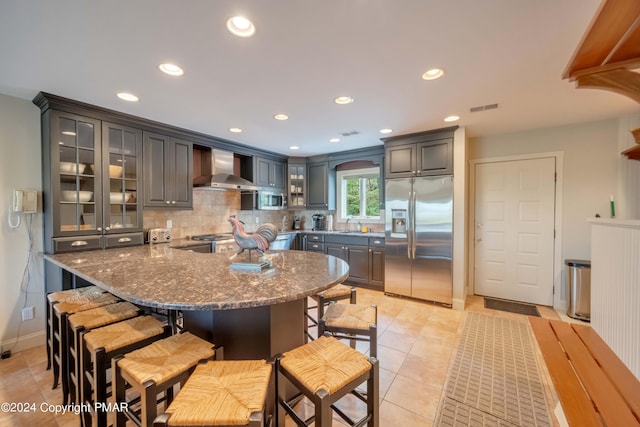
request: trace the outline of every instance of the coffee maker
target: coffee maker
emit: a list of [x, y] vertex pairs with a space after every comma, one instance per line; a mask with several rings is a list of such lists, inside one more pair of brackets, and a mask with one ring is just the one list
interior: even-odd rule
[[322, 214], [316, 214], [312, 215], [312, 230], [314, 231], [321, 230], [325, 230], [325, 216]]

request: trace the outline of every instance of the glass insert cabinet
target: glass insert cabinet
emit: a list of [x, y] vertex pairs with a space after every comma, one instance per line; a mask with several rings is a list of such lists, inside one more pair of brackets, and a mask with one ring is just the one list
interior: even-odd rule
[[[142, 243], [142, 209], [139, 201], [141, 168], [142, 130], [61, 111], [49, 110], [43, 116], [43, 134], [49, 132], [48, 145], [49, 165], [43, 168], [45, 184], [44, 188], [45, 220], [53, 245], [47, 248], [50, 252], [90, 249]], [[125, 233], [139, 232], [131, 237]], [[74, 240], [75, 235], [84, 237]]]
[[289, 163], [288, 167], [289, 175], [288, 184], [289, 182], [289, 209], [304, 209], [306, 206], [306, 164], [301, 164]]

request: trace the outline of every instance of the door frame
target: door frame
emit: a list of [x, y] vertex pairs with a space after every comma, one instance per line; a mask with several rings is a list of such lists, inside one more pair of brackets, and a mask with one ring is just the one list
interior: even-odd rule
[[562, 293], [562, 270], [563, 266], [562, 257], [562, 223], [563, 177], [563, 152], [557, 152], [550, 152], [474, 159], [469, 161], [469, 209], [468, 248], [468, 256], [469, 262], [468, 277], [469, 289], [472, 295], [475, 295], [475, 221], [476, 190], [475, 175], [476, 165], [486, 163], [506, 162], [524, 160], [530, 160], [546, 158], [554, 158], [556, 166], [554, 225], [555, 231], [553, 264], [553, 308], [562, 309], [565, 303]]

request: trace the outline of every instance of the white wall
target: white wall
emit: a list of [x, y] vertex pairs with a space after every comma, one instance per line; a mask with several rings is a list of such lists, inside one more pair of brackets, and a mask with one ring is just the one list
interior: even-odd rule
[[[612, 194], [618, 202], [623, 192], [619, 176], [620, 162], [628, 162], [621, 159], [619, 145], [619, 119], [533, 130], [518, 133], [487, 137], [471, 138], [468, 153], [469, 159], [476, 159], [550, 152], [563, 152], [562, 203], [561, 259], [575, 258], [590, 259], [590, 226], [586, 218], [593, 218], [597, 212], [604, 218], [609, 218], [610, 214], [609, 200]], [[560, 296], [562, 301], [566, 300], [566, 286], [562, 287]], [[637, 184], [634, 191], [638, 191]]]
[[[29, 268], [31, 280], [21, 288], [23, 272], [27, 264], [29, 250], [28, 227], [27, 215], [23, 216], [21, 225], [15, 231], [8, 226], [8, 216], [14, 189], [37, 189], [40, 193], [42, 189], [41, 172], [41, 151], [40, 116], [39, 109], [29, 101], [0, 94], [0, 149], [2, 153], [0, 157], [0, 344], [3, 350], [9, 349], [13, 352], [44, 343], [44, 328], [45, 324], [42, 246], [43, 236], [41, 199], [38, 207], [39, 213], [32, 216], [33, 221], [32, 228], [34, 258]], [[35, 307], [35, 319], [20, 323], [21, 310], [24, 305]]]

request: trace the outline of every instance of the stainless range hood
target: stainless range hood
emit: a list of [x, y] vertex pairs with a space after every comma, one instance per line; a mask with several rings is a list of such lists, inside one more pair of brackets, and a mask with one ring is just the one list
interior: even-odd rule
[[[242, 191], [254, 191], [259, 189], [254, 183], [234, 174], [234, 153], [217, 149], [212, 149], [210, 153], [210, 162], [203, 161], [203, 175], [195, 178], [193, 183], [195, 187], [208, 187], [214, 189]], [[204, 172], [210, 172], [209, 174], [204, 174]]]

